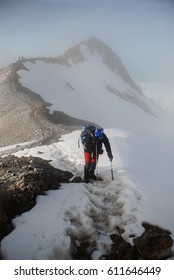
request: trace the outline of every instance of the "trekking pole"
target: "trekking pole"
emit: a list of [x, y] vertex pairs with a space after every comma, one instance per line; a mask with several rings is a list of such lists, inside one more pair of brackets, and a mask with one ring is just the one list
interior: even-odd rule
[[96, 174], [97, 178], [96, 183], [97, 181], [97, 188], [98, 186], [98, 162], [97, 149], [97, 141], [96, 143]]
[[97, 175], [96, 173], [97, 177], [96, 175], [97, 179], [96, 181], [97, 183], [97, 188], [98, 186], [98, 165], [96, 161], [97, 167], [96, 165], [97, 169]]
[[111, 173], [111, 177], [113, 181], [114, 179], [113, 173], [112, 160], [110, 160], [110, 161]]

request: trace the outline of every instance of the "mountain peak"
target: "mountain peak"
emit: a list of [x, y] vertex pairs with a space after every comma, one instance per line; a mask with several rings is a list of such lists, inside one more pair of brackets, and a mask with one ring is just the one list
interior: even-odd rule
[[85, 46], [91, 54], [97, 55], [97, 56], [101, 58], [102, 62], [113, 72], [116, 73], [132, 87], [142, 94], [141, 90], [134, 82], [126, 70], [121, 60], [115, 52], [107, 45], [102, 41], [99, 39], [95, 37], [91, 37], [65, 50], [57, 59], [60, 63], [60, 60], [64, 63], [70, 66], [70, 61], [75, 64], [83, 63], [87, 60], [84, 55], [81, 47]]

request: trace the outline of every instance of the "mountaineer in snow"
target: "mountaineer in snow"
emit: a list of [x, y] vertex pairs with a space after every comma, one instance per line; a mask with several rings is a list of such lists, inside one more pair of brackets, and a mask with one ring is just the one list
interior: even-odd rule
[[89, 179], [96, 180], [101, 180], [101, 178], [97, 177], [95, 174], [95, 170], [98, 159], [100, 154], [103, 154], [102, 144], [104, 144], [108, 156], [110, 161], [112, 161], [113, 157], [110, 144], [108, 139], [105, 133], [103, 128], [97, 128], [91, 124], [83, 126], [81, 134], [81, 141], [83, 145], [84, 149], [85, 166], [84, 167], [84, 180], [87, 184], [89, 181]]

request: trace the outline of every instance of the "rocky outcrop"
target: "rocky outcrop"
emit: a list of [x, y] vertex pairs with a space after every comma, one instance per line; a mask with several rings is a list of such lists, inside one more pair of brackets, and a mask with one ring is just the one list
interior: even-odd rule
[[[112, 234], [110, 237], [112, 241], [110, 252], [106, 255], [101, 256], [100, 259], [107, 260], [156, 260], [167, 259], [173, 256], [171, 249], [173, 245], [173, 240], [170, 235], [171, 233], [167, 230], [161, 228], [147, 223], [143, 223], [143, 226], [145, 229], [144, 233], [139, 237], [133, 238], [133, 246], [122, 238], [121, 234]], [[71, 239], [72, 249], [72, 259], [92, 259], [92, 255], [95, 250], [97, 250], [96, 244], [91, 244], [91, 243], [88, 237], [78, 241]]]
[[73, 176], [71, 172], [67, 171], [63, 171], [55, 168], [50, 165], [48, 161], [35, 157], [23, 157], [19, 158], [14, 156], [7, 156], [9, 157], [0, 158], [0, 240], [9, 233], [13, 228], [11, 221], [15, 216], [20, 214], [31, 209], [35, 204], [37, 195], [44, 195], [47, 190], [52, 189], [56, 189], [60, 187], [60, 183], [68, 183]]
[[170, 235], [172, 234], [169, 231], [153, 225], [146, 223], [142, 223], [145, 230], [141, 236], [133, 239], [133, 246], [122, 238], [121, 235], [114, 234], [111, 236], [112, 242], [111, 250], [110, 254], [105, 259], [120, 260], [153, 260], [166, 259], [172, 256], [172, 252], [171, 249], [173, 245], [173, 240]]
[[164, 259], [169, 256], [171, 256], [171, 249], [173, 245], [173, 240], [170, 235], [171, 233], [167, 230], [159, 228], [161, 227], [151, 225], [147, 223], [142, 224], [144, 225], [145, 231], [142, 235], [141, 237], [138, 237], [133, 240], [139, 254], [143, 259]]

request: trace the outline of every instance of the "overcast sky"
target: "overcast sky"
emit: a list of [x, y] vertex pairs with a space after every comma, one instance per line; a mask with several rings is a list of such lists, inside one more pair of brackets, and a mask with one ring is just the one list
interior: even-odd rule
[[169, 83], [173, 81], [174, 67], [174, 0], [0, 0], [0, 68], [14, 62], [20, 56], [28, 57], [47, 56], [56, 56], [66, 48], [70, 47], [79, 42], [92, 36], [96, 36], [110, 46], [120, 57], [128, 71], [135, 81], [142, 82], [160, 82]]

